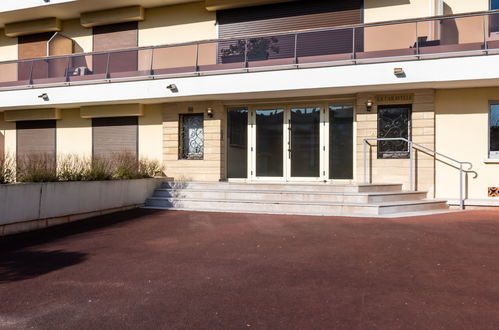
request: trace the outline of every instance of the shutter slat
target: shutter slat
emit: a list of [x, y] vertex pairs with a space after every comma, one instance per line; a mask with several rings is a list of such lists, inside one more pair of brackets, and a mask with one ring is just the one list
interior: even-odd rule
[[137, 143], [138, 141], [138, 117], [114, 117], [112, 118], [96, 118], [92, 119], [93, 133], [93, 153], [94, 157], [107, 157], [113, 154], [127, 153], [133, 156], [137, 157], [138, 151]]

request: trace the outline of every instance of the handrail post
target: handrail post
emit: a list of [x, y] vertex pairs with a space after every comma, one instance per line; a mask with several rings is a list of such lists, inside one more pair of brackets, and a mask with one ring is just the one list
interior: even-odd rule
[[363, 149], [364, 173], [364, 183], [367, 184], [368, 184], [367, 173], [367, 145], [368, 143], [366, 139], [364, 139], [363, 144]]
[[105, 74], [106, 79], [109, 79], [110, 77], [109, 69], [110, 65], [110, 53], [107, 53], [106, 71], [106, 76]]
[[196, 73], [199, 73], [199, 43], [197, 43], [196, 46], [196, 60], [195, 67]]
[[488, 17], [490, 23], [490, 16], [484, 15], [483, 17], [483, 21], [484, 39], [484, 48], [486, 55], [488, 52], [488, 41], [487, 24], [487, 19]]
[[464, 197], [463, 180], [463, 163], [460, 163], [460, 169], [459, 173], [460, 177], [460, 209], [463, 210], [465, 209], [464, 201]]
[[413, 162], [413, 146], [412, 141], [408, 141], [409, 153], [409, 175], [410, 191], [414, 191], [414, 182], [413, 177], [414, 179]]
[[355, 60], [356, 57], [355, 54], [356, 47], [355, 46], [356, 39], [355, 32], [355, 27], [353, 27], [352, 30], [352, 60]]
[[419, 60], [420, 51], [419, 48], [419, 22], [416, 22], [416, 54]]

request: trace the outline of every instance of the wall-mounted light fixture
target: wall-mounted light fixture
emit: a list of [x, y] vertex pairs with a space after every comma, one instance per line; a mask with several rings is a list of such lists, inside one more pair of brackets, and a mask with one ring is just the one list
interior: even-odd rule
[[208, 108], [207, 109], [207, 114], [209, 118], [213, 118], [213, 111], [211, 107], [210, 107]]
[[173, 94], [174, 93], [178, 92], [178, 89], [176, 84], [171, 84], [166, 87], [166, 88], [170, 90]]
[[371, 112], [372, 109], [374, 104], [372, 100], [370, 99], [368, 100], [367, 100], [365, 104], [366, 106], [366, 110], [369, 112]]
[[38, 95], [38, 98], [40, 98], [44, 100], [44, 101], [48, 101], [49, 99], [48, 94], [46, 93], [42, 93], [44, 94]]
[[394, 74], [397, 78], [401, 78], [406, 77], [405, 70], [404, 72], [403, 68], [394, 68]]

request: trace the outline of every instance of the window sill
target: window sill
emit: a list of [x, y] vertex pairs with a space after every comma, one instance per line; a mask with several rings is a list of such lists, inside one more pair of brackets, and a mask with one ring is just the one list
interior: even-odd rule
[[499, 158], [488, 158], [483, 161], [486, 164], [499, 164]]

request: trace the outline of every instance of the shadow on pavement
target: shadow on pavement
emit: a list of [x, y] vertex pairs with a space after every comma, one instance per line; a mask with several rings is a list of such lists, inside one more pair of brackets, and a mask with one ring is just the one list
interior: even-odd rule
[[60, 269], [78, 264], [86, 260], [86, 254], [75, 252], [68, 252], [57, 250], [53, 251], [13, 251], [0, 254], [0, 283], [6, 283], [34, 278]]

